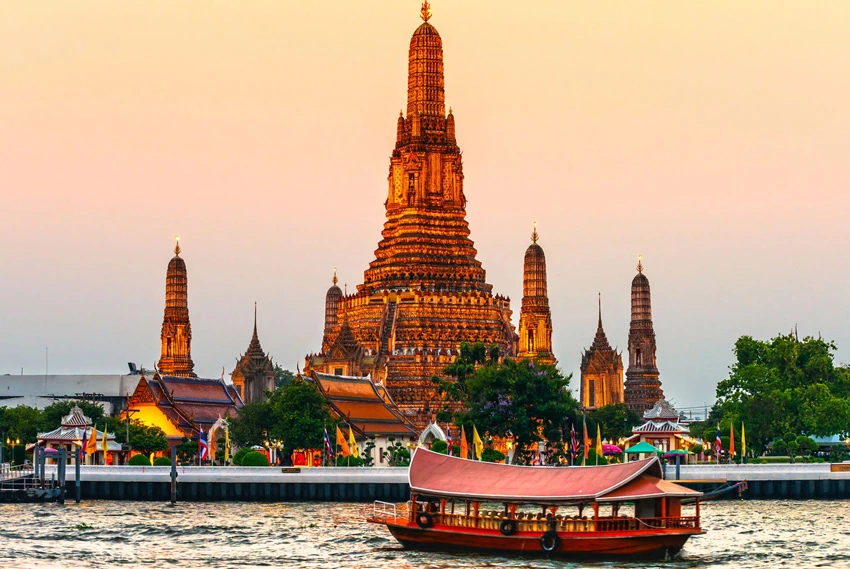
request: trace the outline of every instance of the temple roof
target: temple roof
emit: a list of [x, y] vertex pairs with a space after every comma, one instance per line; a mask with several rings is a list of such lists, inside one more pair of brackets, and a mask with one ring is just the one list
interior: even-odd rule
[[601, 359], [615, 364], [622, 365], [622, 360], [620, 354], [610, 346], [603, 328], [601, 313], [601, 297], [600, 295], [599, 303], [598, 322], [596, 334], [593, 342], [590, 348], [583, 352], [580, 370], [585, 371], [590, 367], [593, 360]]
[[655, 402], [652, 408], [649, 409], [644, 412], [643, 418], [648, 419], [673, 419], [678, 421], [679, 415], [670, 402], [663, 398]]
[[83, 411], [79, 406], [75, 405], [71, 410], [69, 414], [62, 419], [61, 426], [67, 428], [84, 427], [90, 426], [92, 423], [91, 419], [84, 415]]

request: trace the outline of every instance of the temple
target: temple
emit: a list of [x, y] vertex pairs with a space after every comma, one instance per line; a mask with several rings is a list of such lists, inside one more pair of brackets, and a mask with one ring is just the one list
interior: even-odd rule
[[546, 261], [544, 251], [538, 243], [539, 236], [535, 223], [532, 235], [532, 243], [526, 251], [524, 261], [523, 294], [519, 324], [519, 343], [517, 357], [552, 365], [556, 363], [552, 348], [552, 322], [548, 299], [546, 265]]
[[192, 338], [187, 299], [187, 271], [185, 262], [180, 256], [179, 237], [175, 237], [174, 256], [168, 264], [166, 279], [166, 299], [164, 315], [161, 333], [161, 357], [156, 367], [165, 375], [188, 377], [196, 377], [194, 370], [194, 364], [191, 357], [191, 342]]
[[624, 391], [625, 403], [633, 410], [639, 413], [643, 413], [664, 397], [656, 363], [656, 339], [652, 323], [650, 284], [643, 272], [642, 258], [640, 259], [637, 268], [638, 273], [633, 279], [631, 289], [631, 319], [628, 343], [629, 359]]
[[474, 248], [466, 218], [462, 155], [456, 139], [456, 122], [452, 112], [445, 109], [442, 38], [429, 22], [431, 15], [426, 1], [422, 11], [423, 23], [414, 31], [409, 48], [407, 110], [397, 118], [396, 143], [390, 158], [385, 206], [386, 220], [375, 256], [353, 294], [340, 295], [335, 283], [326, 297], [324, 338], [321, 353], [306, 356], [305, 371], [352, 376], [370, 376], [373, 381], [383, 383], [405, 415], [421, 428], [428, 424], [441, 404], [431, 379], [455, 359], [462, 342], [479, 342], [498, 346], [503, 354], [516, 355], [516, 337], [511, 320], [510, 300], [493, 292]]
[[257, 326], [257, 311], [255, 302], [254, 311], [254, 325], [252, 338], [246, 351], [237, 361], [236, 366], [231, 375], [232, 383], [245, 403], [259, 403], [265, 401], [266, 393], [275, 390], [275, 378], [274, 365], [270, 358], [263, 350], [258, 339]]
[[597, 331], [591, 347], [582, 354], [581, 367], [580, 404], [583, 409], [592, 410], [606, 405], [624, 403], [623, 372], [623, 363], [621, 354], [610, 346], [603, 328], [601, 312], [601, 295], [599, 301], [599, 311]]

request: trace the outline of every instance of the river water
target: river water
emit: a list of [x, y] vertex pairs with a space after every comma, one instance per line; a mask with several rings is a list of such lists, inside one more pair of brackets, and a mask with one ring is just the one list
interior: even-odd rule
[[677, 559], [661, 562], [575, 562], [534, 558], [413, 552], [401, 549], [385, 528], [362, 522], [363, 504], [297, 503], [182, 503], [173, 508], [161, 503], [93, 501], [80, 504], [0, 505], [0, 568], [120, 568], [149, 567], [213, 568], [294, 567], [331, 569], [342, 568], [388, 568], [399, 569], [504, 567], [707, 568], [850, 568], [850, 501], [719, 501], [702, 505], [704, 535], [691, 538]]

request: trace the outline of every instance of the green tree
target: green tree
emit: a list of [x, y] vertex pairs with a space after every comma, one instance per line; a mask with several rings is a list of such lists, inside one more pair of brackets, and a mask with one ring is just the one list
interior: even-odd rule
[[181, 465], [189, 465], [194, 464], [198, 449], [198, 441], [183, 437], [181, 443], [176, 446], [176, 453]]
[[[6, 437], [13, 440], [20, 439], [22, 445], [36, 442], [42, 419], [42, 412], [35, 408], [26, 406], [19, 406], [17, 407], [5, 408], [0, 416], [0, 431], [4, 432]], [[51, 430], [59, 427], [58, 422]]]
[[447, 454], [448, 452], [448, 446], [447, 442], [439, 439], [433, 441], [430, 450], [436, 453]]
[[291, 371], [283, 368], [280, 365], [276, 364], [274, 365], [275, 381], [275, 389], [279, 389], [284, 386], [290, 384], [295, 379], [296, 375]]
[[272, 427], [274, 423], [270, 408], [269, 401], [249, 403], [239, 410], [238, 417], [230, 421], [230, 434], [232, 442], [238, 447], [248, 447], [262, 444], [268, 436], [268, 432]]
[[741, 337], [735, 345], [736, 362], [731, 366], [729, 377], [718, 384], [716, 407], [724, 419], [734, 418], [736, 426], [740, 421], [745, 421], [748, 447], [760, 454], [779, 434], [787, 432], [818, 436], [847, 435], [850, 430], [850, 368], [834, 366], [835, 343], [809, 337], [800, 341], [793, 335], [780, 335], [769, 341], [759, 341], [747, 336]]
[[[602, 437], [617, 440], [626, 438], [632, 435], [632, 428], [642, 423], [641, 418], [636, 412], [632, 410], [624, 403], [603, 406], [595, 410], [588, 414], [589, 424], [589, 429], [591, 421], [594, 425], [599, 425]], [[593, 431], [595, 437], [595, 427]]]
[[323, 448], [324, 428], [337, 424], [331, 416], [327, 401], [313, 383], [298, 378], [274, 392], [267, 401], [272, 419], [272, 426], [269, 430], [269, 437], [282, 440], [285, 448], [290, 452], [296, 449], [306, 449]]
[[388, 437], [388, 442], [390, 443], [384, 453], [384, 457], [389, 467], [390, 466], [409, 466], [411, 455], [409, 450], [399, 441], [392, 437]]

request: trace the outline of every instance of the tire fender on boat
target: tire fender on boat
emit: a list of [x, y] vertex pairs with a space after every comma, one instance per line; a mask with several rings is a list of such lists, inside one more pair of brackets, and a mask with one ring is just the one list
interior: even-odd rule
[[550, 530], [543, 533], [540, 539], [541, 544], [541, 548], [545, 551], [550, 552], [555, 551], [558, 547], [560, 539], [556, 532]]
[[500, 532], [504, 535], [507, 536], [513, 535], [517, 530], [517, 524], [516, 520], [508, 519], [500, 522], [499, 527]]
[[431, 528], [434, 524], [433, 518], [431, 514], [427, 512], [419, 512], [416, 516], [415, 520], [418, 526], [423, 529]]

